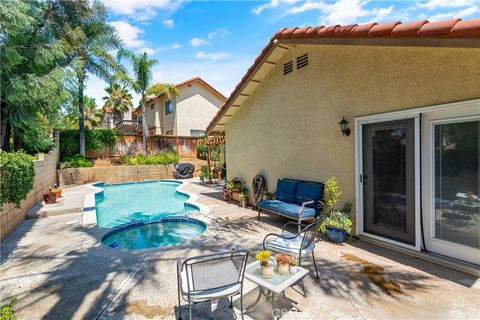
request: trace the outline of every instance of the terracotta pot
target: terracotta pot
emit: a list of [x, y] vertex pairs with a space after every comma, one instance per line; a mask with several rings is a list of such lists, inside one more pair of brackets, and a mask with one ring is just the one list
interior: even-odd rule
[[270, 266], [265, 266], [261, 265], [261, 276], [265, 278], [271, 278], [273, 275], [273, 271], [274, 267], [273, 264], [268, 265]]
[[56, 198], [55, 194], [52, 193], [48, 193], [43, 195], [44, 201], [47, 204], [52, 204], [56, 202]]
[[62, 189], [58, 188], [60, 189], [52, 189], [51, 192], [52, 193], [57, 197], [55, 198], [59, 198], [61, 197]]
[[277, 272], [282, 275], [285, 275], [289, 273], [289, 264], [284, 264], [278, 263], [277, 268]]

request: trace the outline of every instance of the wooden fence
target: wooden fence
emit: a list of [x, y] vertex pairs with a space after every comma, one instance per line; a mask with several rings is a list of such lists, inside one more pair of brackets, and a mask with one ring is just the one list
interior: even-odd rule
[[[197, 145], [199, 138], [187, 136], [149, 136], [147, 143], [147, 147], [150, 154], [156, 153], [168, 149], [176, 150], [181, 158], [192, 158], [196, 157], [197, 151]], [[126, 135], [118, 137], [116, 145], [112, 148], [107, 147], [103, 150], [92, 152], [87, 152], [87, 158], [119, 158], [125, 155], [133, 155], [143, 152], [143, 140], [142, 136], [136, 135]]]

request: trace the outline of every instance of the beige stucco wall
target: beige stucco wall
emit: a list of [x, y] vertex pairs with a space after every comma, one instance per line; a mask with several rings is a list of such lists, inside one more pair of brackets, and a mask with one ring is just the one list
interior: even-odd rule
[[218, 111], [218, 109], [224, 102], [223, 100], [202, 85], [198, 84], [198, 82], [194, 82], [191, 87], [183, 86], [180, 91], [180, 96], [178, 99], [176, 110], [177, 114], [177, 134], [181, 136], [190, 136], [190, 130], [204, 130]]
[[169, 130], [173, 131], [173, 135], [186, 136], [190, 136], [190, 129], [204, 130], [217, 112], [219, 108], [225, 101], [197, 82], [193, 82], [191, 86], [185, 85], [179, 88], [180, 95], [172, 99], [174, 106], [174, 112], [165, 116], [165, 102], [170, 99], [163, 96], [147, 103], [147, 113], [146, 111], [147, 122], [149, 126], [155, 126], [155, 135], [165, 135]]
[[[355, 135], [353, 123], [354, 117], [397, 110], [471, 99], [480, 97], [480, 49], [416, 48], [329, 46], [309, 45], [288, 51], [268, 76], [235, 114], [226, 125], [227, 161], [228, 178], [242, 177], [250, 187], [252, 178], [259, 172], [266, 176], [270, 192], [274, 191], [277, 178], [287, 177], [318, 181], [324, 181], [327, 177], [336, 176], [344, 192], [339, 207], [347, 200], [355, 201], [354, 175], [355, 165], [354, 155]], [[283, 76], [283, 63], [305, 53], [309, 54], [309, 66]], [[338, 124], [344, 114], [349, 122], [352, 133], [349, 137], [342, 136]]]

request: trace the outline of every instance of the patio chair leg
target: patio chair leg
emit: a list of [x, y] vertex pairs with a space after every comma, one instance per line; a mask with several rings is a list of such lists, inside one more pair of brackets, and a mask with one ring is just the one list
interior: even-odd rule
[[233, 307], [233, 296], [231, 296], [230, 299], [230, 303], [229, 308], [232, 309]]
[[242, 320], [244, 319], [244, 315], [243, 304], [243, 293], [241, 293], [240, 300], [240, 306], [241, 316]]
[[316, 263], [314, 254], [314, 250], [312, 250], [313, 263], [315, 268], [316, 275], [316, 279], [319, 279], [318, 271]]
[[189, 320], [192, 320], [192, 306], [190, 301], [188, 302], [189, 306]]
[[258, 221], [260, 221], [260, 208], [258, 208]]

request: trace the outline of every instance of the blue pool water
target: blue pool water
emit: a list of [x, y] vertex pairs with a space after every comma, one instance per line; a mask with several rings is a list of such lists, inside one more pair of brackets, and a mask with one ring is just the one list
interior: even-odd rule
[[153, 181], [149, 182], [144, 182], [123, 184], [101, 185], [104, 190], [103, 195], [96, 198], [96, 203], [97, 225], [106, 228], [112, 228], [135, 221], [149, 221], [168, 216], [183, 216], [189, 213], [199, 211], [196, 207], [184, 203], [184, 201], [190, 197], [175, 190], [182, 183], [173, 181]]
[[144, 249], [162, 247], [174, 245], [193, 238], [206, 230], [206, 224], [196, 219], [181, 217], [170, 217], [155, 221], [134, 223], [117, 228], [111, 231], [104, 236], [102, 240], [103, 244], [111, 248], [120, 249]]

